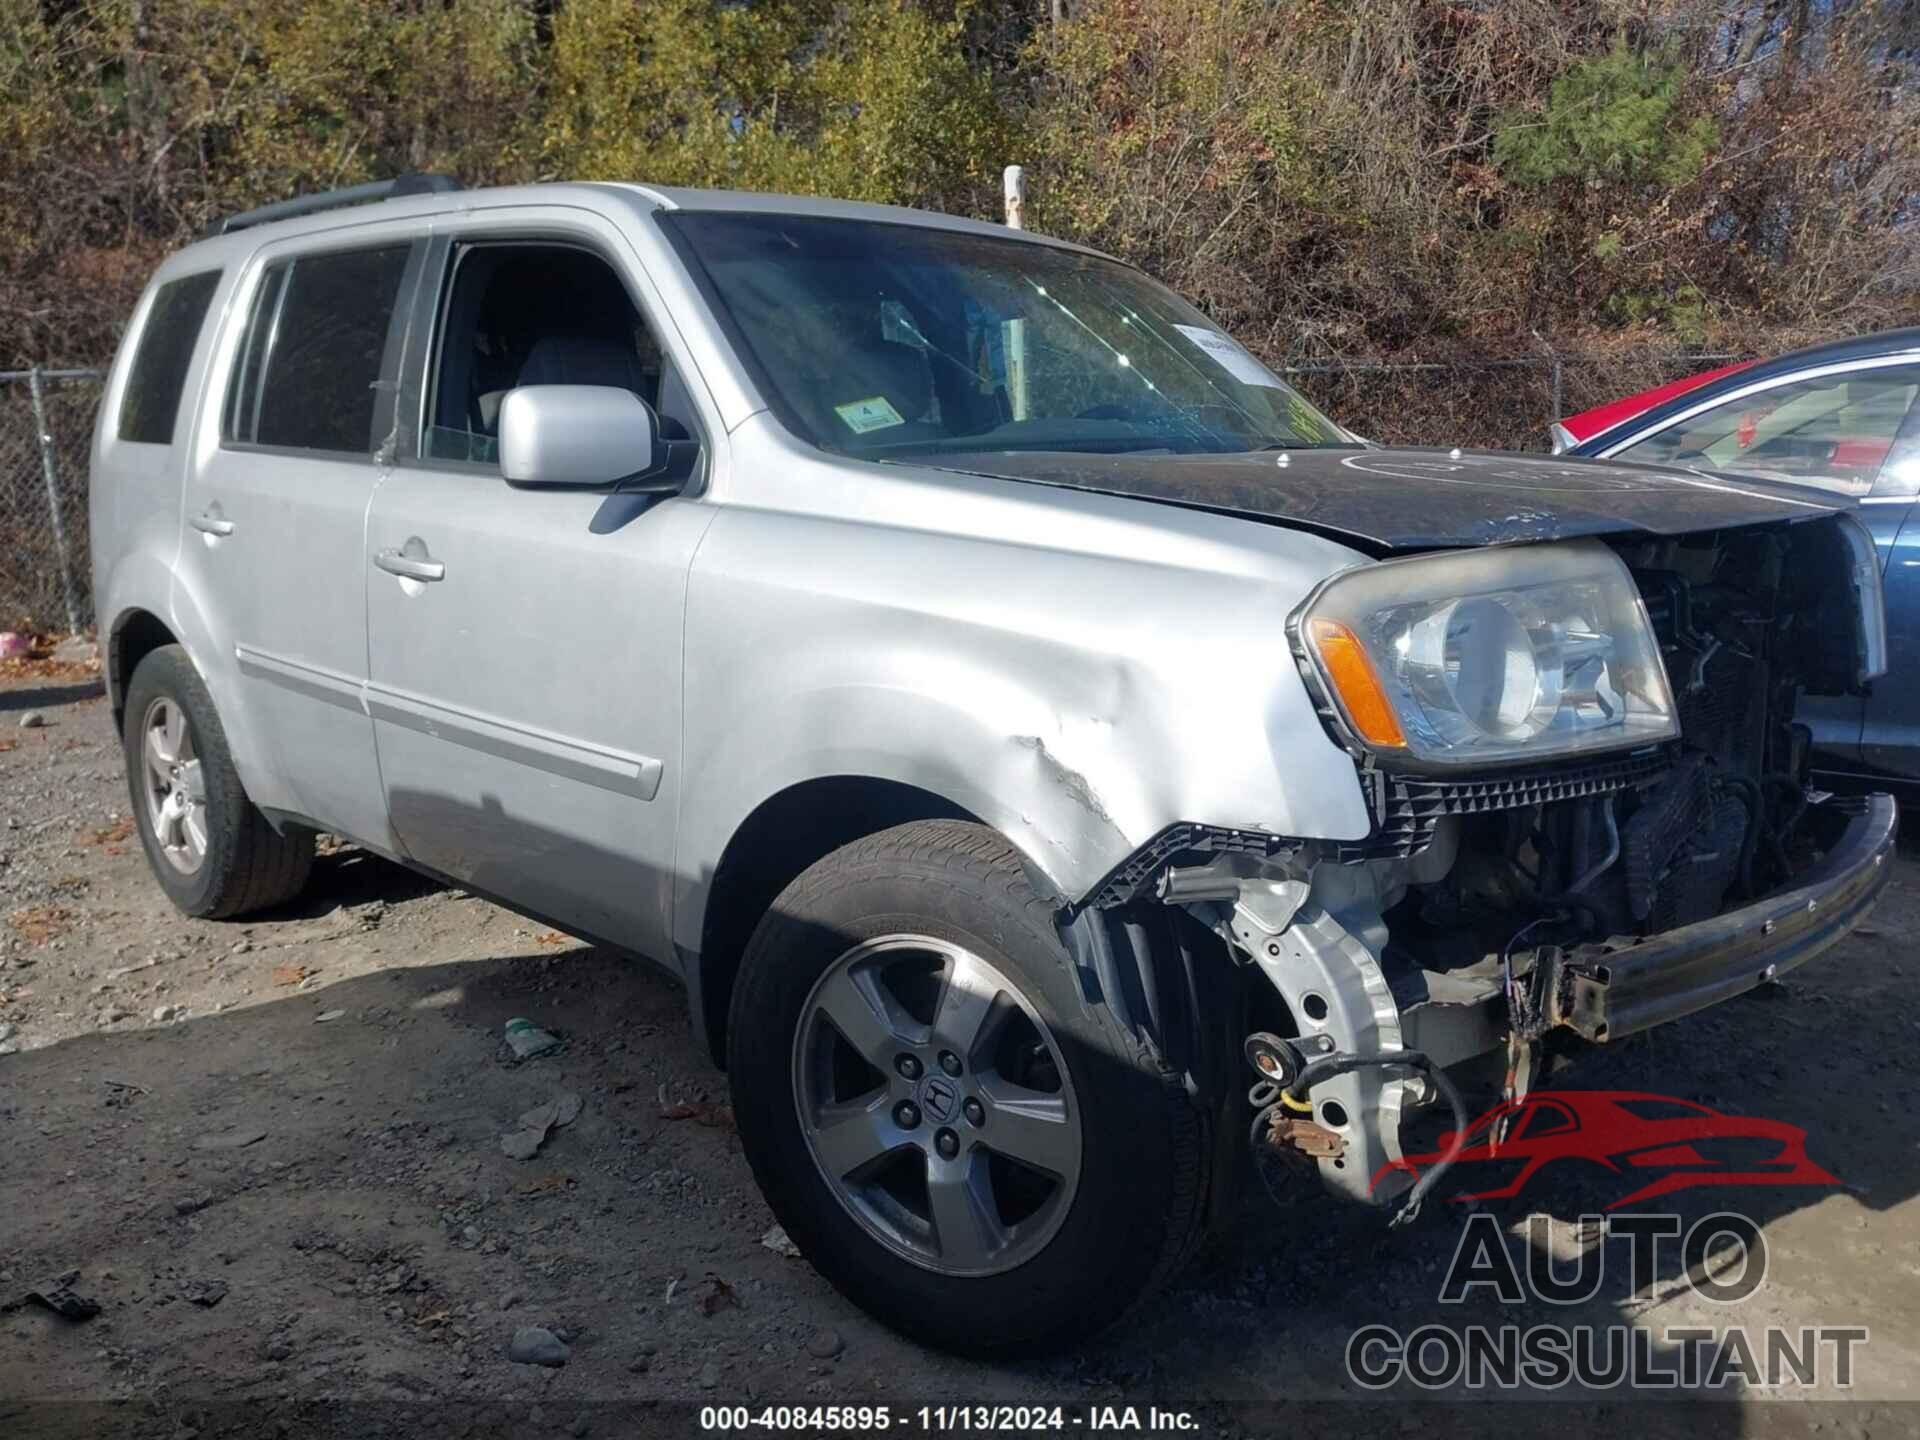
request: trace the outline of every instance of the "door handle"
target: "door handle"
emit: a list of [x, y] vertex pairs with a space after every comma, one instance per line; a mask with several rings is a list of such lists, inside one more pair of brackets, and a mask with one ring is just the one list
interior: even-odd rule
[[402, 578], [425, 582], [438, 581], [444, 578], [446, 568], [443, 562], [407, 554], [395, 549], [382, 549], [375, 554], [374, 563], [382, 570]]
[[235, 529], [234, 522], [220, 517], [217, 513], [209, 512], [192, 517], [191, 524], [198, 530], [209, 535], [223, 537], [231, 535]]

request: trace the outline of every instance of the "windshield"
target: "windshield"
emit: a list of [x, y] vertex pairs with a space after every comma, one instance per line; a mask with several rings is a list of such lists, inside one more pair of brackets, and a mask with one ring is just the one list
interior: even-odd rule
[[770, 214], [678, 212], [661, 217], [690, 265], [699, 273], [776, 411], [801, 437], [826, 450], [875, 459], [980, 450], [1223, 453], [1357, 443], [1191, 306], [1146, 276], [1116, 262], [1043, 244], [895, 224]]

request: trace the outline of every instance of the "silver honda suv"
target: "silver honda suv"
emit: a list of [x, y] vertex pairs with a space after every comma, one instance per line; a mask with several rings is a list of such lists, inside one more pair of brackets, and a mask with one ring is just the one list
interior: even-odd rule
[[[478, 191], [415, 176], [236, 215], [159, 267], [111, 373], [91, 457], [95, 589], [136, 814], [157, 881], [187, 914], [228, 918], [290, 901], [324, 831], [679, 975], [699, 1033], [729, 1070], [743, 1146], [773, 1211], [818, 1270], [858, 1304], [927, 1343], [983, 1354], [1082, 1337], [1136, 1303], [1224, 1215], [1250, 1154], [1404, 1220], [1436, 1186], [1467, 1128], [1448, 1066], [1504, 1049], [1508, 1093], [1523, 1094], [1550, 1057], [1623, 1038], [1762, 984], [1839, 940], [1887, 883], [1895, 804], [1813, 788], [1813, 754], [1885, 662], [1879, 569], [1867, 531], [1832, 496], [1638, 466], [1368, 445], [1327, 418], [1197, 310], [1134, 268], [1074, 245], [948, 216], [804, 199], [589, 183]], [[1453, 1116], [1438, 1166], [1403, 1157], [1401, 1125], [1431, 1105]]]

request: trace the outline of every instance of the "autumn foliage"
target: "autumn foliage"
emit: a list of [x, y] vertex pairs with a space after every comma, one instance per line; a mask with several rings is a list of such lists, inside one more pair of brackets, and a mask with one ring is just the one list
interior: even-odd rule
[[799, 191], [997, 216], [1000, 167], [1023, 162], [1031, 179], [1030, 225], [1109, 249], [1170, 280], [1273, 361], [1695, 347], [1776, 350], [1832, 334], [1920, 320], [1920, 92], [1914, 77], [1920, 12], [1907, 0], [1444, 3], [1410, 0], [773, 0], [0, 0], [0, 363], [102, 359], [152, 263], [216, 215], [268, 200], [416, 169], [458, 172], [470, 185], [574, 176]]

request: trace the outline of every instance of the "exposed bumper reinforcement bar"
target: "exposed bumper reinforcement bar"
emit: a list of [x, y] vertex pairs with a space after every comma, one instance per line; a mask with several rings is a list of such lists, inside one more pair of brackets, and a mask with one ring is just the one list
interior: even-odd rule
[[1548, 981], [1549, 1019], [1595, 1042], [1612, 1041], [1732, 998], [1803, 964], [1839, 941], [1871, 909], [1890, 879], [1899, 812], [1891, 795], [1871, 796], [1866, 813], [1852, 820], [1826, 858], [1795, 885], [1737, 910], [1617, 948], [1590, 944], [1553, 957]]

